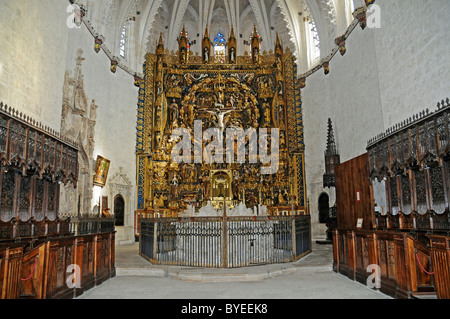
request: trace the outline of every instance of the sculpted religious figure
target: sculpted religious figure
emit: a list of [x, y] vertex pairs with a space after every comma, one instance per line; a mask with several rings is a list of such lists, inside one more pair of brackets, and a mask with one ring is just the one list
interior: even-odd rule
[[253, 126], [256, 128], [258, 126], [258, 122], [260, 117], [260, 113], [259, 109], [255, 104], [253, 107], [254, 118], [253, 119]]
[[183, 105], [179, 110], [179, 116], [181, 124], [183, 124], [185, 117], [185, 110]]
[[163, 91], [162, 84], [163, 83], [159, 82], [157, 83], [157, 87], [156, 91], [157, 95], [158, 95], [162, 94]]
[[280, 191], [278, 195], [278, 201], [280, 205], [286, 204], [285, 200], [281, 191]]
[[156, 129], [160, 129], [162, 125], [161, 120], [161, 105], [158, 104], [156, 108], [155, 121], [155, 127]]
[[208, 48], [205, 47], [203, 52], [204, 60], [205, 63], [209, 63], [209, 52]]
[[280, 58], [281, 57], [277, 57], [276, 62], [277, 68], [277, 70], [280, 74], [282, 71], [282, 62]]
[[181, 51], [181, 57], [180, 55], [181, 64], [185, 64], [186, 62], [186, 53], [184, 47]]
[[231, 95], [230, 97], [230, 101], [229, 99], [231, 107], [234, 108], [235, 100], [235, 99], [234, 95]]
[[189, 124], [191, 125], [193, 124], [195, 113], [194, 115], [195, 99], [195, 95], [193, 99], [188, 105], [188, 115], [187, 113]]
[[269, 102], [268, 104], [267, 99], [265, 99], [263, 105], [265, 121], [268, 124], [270, 124], [271, 120], [271, 112]]
[[209, 171], [204, 170], [202, 177], [203, 189], [204, 194], [203, 194], [205, 198], [209, 198], [210, 190], [210, 180]]
[[171, 196], [172, 200], [176, 200], [176, 199], [178, 196], [178, 181], [176, 173], [175, 172], [172, 180], [171, 183]]
[[203, 110], [203, 112], [204, 112], [215, 115], [217, 119], [216, 126], [222, 131], [224, 131], [225, 127], [224, 119], [225, 115], [234, 111], [235, 110], [231, 110], [223, 111], [217, 108], [216, 109], [210, 110]]
[[232, 187], [233, 197], [235, 200], [239, 199], [240, 182], [240, 178], [239, 173], [236, 169], [233, 173], [233, 180]]
[[281, 80], [279, 81], [278, 82], [278, 93], [279, 95], [283, 95], [283, 84]]
[[165, 199], [166, 199], [164, 195], [162, 194], [158, 196], [157, 201], [157, 206], [161, 208], [163, 208], [165, 205]]
[[253, 52], [253, 62], [255, 63], [259, 62], [258, 55], [258, 50], [254, 49]]
[[224, 105], [222, 100], [220, 96], [219, 97], [217, 101], [214, 105], [215, 105], [215, 107], [220, 109], [224, 108]]
[[235, 50], [233, 46], [230, 51], [231, 51], [230, 54], [230, 60], [231, 62], [235, 62], [236, 57], [235, 54]]
[[178, 119], [179, 115], [179, 110], [178, 103], [177, 105], [175, 98], [174, 100], [173, 98], [172, 103], [169, 107], [171, 116], [171, 121]]

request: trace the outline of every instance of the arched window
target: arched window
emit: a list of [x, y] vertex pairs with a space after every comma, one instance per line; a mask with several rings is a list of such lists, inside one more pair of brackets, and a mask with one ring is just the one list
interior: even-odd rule
[[352, 22], [354, 18], [353, 15], [354, 9], [355, 11], [354, 5], [354, 1], [352, 0], [345, 0], [345, 9], [346, 19], [347, 25], [350, 25]]
[[216, 62], [225, 63], [226, 53], [226, 43], [227, 45], [226, 39], [225, 39], [223, 34], [219, 32], [214, 39], [213, 46], [214, 44], [214, 52], [215, 60]]
[[114, 199], [114, 209], [115, 225], [118, 226], [124, 226], [124, 211], [125, 205], [123, 197], [119, 194], [120, 195], [116, 195]]
[[308, 65], [310, 66], [318, 62], [320, 58], [320, 40], [319, 35], [314, 19], [310, 14], [305, 19], [305, 27], [306, 31], [307, 47]]
[[119, 47], [119, 53], [122, 58], [126, 58], [126, 52], [127, 34], [127, 29], [126, 25], [124, 25], [121, 31]]

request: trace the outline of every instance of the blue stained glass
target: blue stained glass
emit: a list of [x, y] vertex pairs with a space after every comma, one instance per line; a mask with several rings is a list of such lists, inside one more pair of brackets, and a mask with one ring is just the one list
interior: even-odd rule
[[217, 42], [219, 41], [217, 36], [216, 38], [215, 36], [214, 41]]

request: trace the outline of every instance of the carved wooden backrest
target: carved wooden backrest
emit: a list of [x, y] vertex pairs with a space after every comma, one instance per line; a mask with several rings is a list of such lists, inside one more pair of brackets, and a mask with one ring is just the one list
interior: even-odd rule
[[53, 236], [58, 235], [58, 221], [56, 220], [53, 221], [47, 220], [47, 236]]
[[377, 229], [379, 230], [383, 230], [387, 229], [387, 216], [385, 215], [380, 214], [382, 213], [377, 212], [376, 215]]
[[398, 214], [394, 215], [389, 213], [387, 215], [387, 223], [388, 229], [399, 229], [400, 227], [399, 220], [399, 216]]
[[430, 212], [428, 212], [422, 215], [416, 212], [415, 214], [416, 224], [416, 229], [419, 230], [429, 230], [431, 229]]
[[12, 220], [7, 222], [0, 221], [0, 240], [7, 240], [13, 238], [14, 225], [14, 221]]
[[444, 172], [445, 167], [439, 166], [434, 166], [429, 169], [430, 185], [430, 191], [432, 199], [432, 209], [435, 213], [440, 214], [444, 213], [448, 206], [448, 201], [446, 198], [446, 186], [444, 182], [445, 176], [445, 170]]
[[32, 235], [32, 229], [33, 219], [32, 219], [25, 221], [21, 221], [19, 220], [16, 224], [16, 238], [24, 238], [31, 237]]
[[34, 229], [33, 236], [38, 237], [45, 236], [47, 232], [46, 223], [46, 219], [41, 220], [43, 221], [35, 221], [34, 224]]
[[59, 232], [58, 230], [59, 235], [69, 235], [70, 233], [70, 219], [68, 218], [66, 219], [58, 219], [59, 229], [58, 228]]
[[0, 299], [16, 299], [19, 297], [20, 285], [19, 285], [21, 274], [21, 269], [23, 253], [23, 247], [10, 247], [6, 248], [4, 252], [0, 253], [0, 256], [2, 256], [2, 268], [0, 272], [0, 283], [2, 283], [2, 288], [0, 291]]
[[[447, 214], [449, 207], [450, 166], [448, 162], [450, 158], [449, 154], [450, 146], [449, 132], [450, 114], [450, 99], [448, 98], [437, 103], [438, 110], [430, 113], [428, 109], [414, 115], [408, 119], [393, 126], [369, 141], [367, 149], [369, 155], [368, 168], [371, 173], [371, 179], [386, 180], [387, 207], [395, 213], [400, 202], [404, 214], [414, 210], [420, 214], [415, 214], [417, 229], [429, 230], [433, 227], [428, 212], [440, 214]], [[437, 216], [439, 228], [446, 229], [447, 221], [443, 215]], [[404, 219], [410, 226], [402, 225], [402, 228], [411, 228], [411, 221], [406, 221], [412, 217]], [[394, 178], [392, 174], [400, 175]]]
[[71, 228], [70, 219], [58, 219], [51, 221], [45, 217], [42, 221], [37, 221], [31, 218], [27, 221], [19, 221], [15, 219], [15, 218], [7, 222], [0, 221], [0, 241], [5, 241], [13, 239], [36, 237], [70, 235], [71, 233]]
[[414, 215], [413, 213], [407, 214], [409, 215], [401, 213], [400, 217], [401, 221], [401, 229], [414, 229], [415, 227], [414, 219]]
[[433, 230], [450, 230], [450, 211], [447, 211], [442, 214], [434, 214], [432, 215], [433, 221]]

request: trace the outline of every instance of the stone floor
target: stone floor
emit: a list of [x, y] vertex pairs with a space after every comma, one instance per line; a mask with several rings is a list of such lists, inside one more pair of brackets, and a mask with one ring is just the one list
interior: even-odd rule
[[138, 243], [130, 245], [122, 246], [116, 246], [116, 268], [117, 276], [94, 288], [81, 295], [78, 299], [392, 299], [386, 295], [368, 288], [364, 285], [360, 284], [332, 271], [332, 246], [313, 244], [313, 252], [294, 263], [258, 266], [230, 269], [216, 269], [184, 267], [153, 265], [138, 255]]

